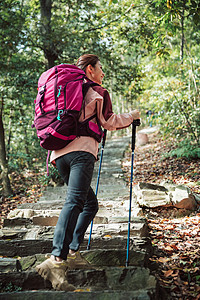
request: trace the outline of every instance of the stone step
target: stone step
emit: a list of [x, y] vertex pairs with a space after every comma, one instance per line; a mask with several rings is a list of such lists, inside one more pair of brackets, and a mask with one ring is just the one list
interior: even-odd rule
[[118, 149], [122, 150], [127, 148], [131, 140], [131, 137], [123, 137], [119, 139], [111, 139], [106, 141], [105, 147], [104, 149], [106, 154], [106, 150], [110, 150], [111, 149], [112, 151], [113, 147]]
[[[82, 251], [81, 254], [92, 266], [103, 267], [108, 267], [125, 266], [126, 260], [126, 250], [116, 249], [107, 249], [103, 250], [101, 249], [95, 249], [97, 250]], [[129, 265], [132, 266], [140, 266], [145, 267], [146, 265], [146, 255], [145, 251], [136, 251], [135, 249], [131, 249], [129, 255]]]
[[[124, 187], [119, 185], [118, 187], [118, 191], [115, 192], [111, 191], [110, 192], [104, 191], [98, 191], [98, 193], [97, 197], [99, 201], [105, 201], [107, 200], [118, 201], [120, 197], [122, 199], [124, 196], [128, 197], [129, 196], [129, 192], [128, 190], [123, 188]], [[49, 195], [46, 195], [41, 197], [37, 203], [41, 204], [42, 206], [44, 203], [48, 203], [50, 202], [54, 203], [55, 202], [59, 202], [62, 204], [64, 204], [66, 196], [66, 194], [63, 195], [59, 194], [53, 194]], [[18, 207], [25, 208], [26, 208], [26, 203], [21, 205]], [[96, 189], [97, 188], [93, 188], [94, 192]]]
[[101, 291], [90, 291], [92, 292], [85, 291], [85, 292], [81, 290], [76, 292], [70, 292], [52, 291], [54, 290], [46, 291], [27, 291], [7, 293], [0, 293], [0, 300], [17, 300], [21, 299], [26, 300], [61, 300], [65, 299], [80, 300], [114, 300], [112, 299], [119, 300], [152, 300], [155, 294], [155, 290], [148, 290], [143, 288], [136, 291], [109, 291], [105, 290]]
[[1, 256], [14, 257], [21, 257], [33, 255], [39, 253], [50, 253], [52, 248], [52, 240], [0, 240], [0, 254]]
[[18, 205], [17, 209], [26, 209], [41, 210], [45, 210], [51, 208], [51, 210], [63, 209], [62, 208], [65, 200], [64, 199], [62, 200], [57, 200], [51, 201], [47, 200], [43, 201], [39, 201], [35, 203], [26, 203]]
[[[126, 249], [95, 249], [89, 250], [80, 251], [81, 255], [90, 265], [87, 269], [99, 268], [110, 267], [118, 267], [125, 266], [126, 262]], [[148, 255], [145, 250], [141, 250], [131, 249], [129, 255], [129, 266], [142, 267], [148, 267], [147, 259]], [[21, 264], [21, 269], [19, 266], [18, 269], [25, 271], [30, 270], [40, 263], [46, 259], [44, 254], [36, 254], [31, 256], [25, 256], [20, 258], [18, 265]], [[1, 270], [1, 263], [0, 266], [0, 273], [4, 268], [3, 266]], [[4, 260], [4, 258], [0, 259]]]
[[[46, 222], [42, 225], [47, 226], [55, 226], [57, 219], [62, 208], [65, 200], [60, 201], [52, 200], [47, 200], [45, 201], [39, 201], [36, 203], [26, 203], [20, 206], [16, 209], [10, 212], [7, 219], [4, 220], [4, 226], [27, 225], [31, 222], [26, 219], [34, 219], [34, 224], [40, 224], [36, 222], [37, 216], [41, 216], [46, 217]], [[115, 198], [113, 201], [113, 197], [104, 199], [99, 199], [99, 210], [96, 217], [95, 222], [98, 223], [103, 222], [107, 223], [109, 222], [113, 222], [114, 219], [112, 217], [116, 218], [118, 217], [125, 217], [124, 221], [128, 220], [125, 218], [128, 216], [129, 204], [129, 194], [123, 196], [119, 194]], [[133, 200], [132, 214], [135, 218], [140, 210], [138, 205], [134, 203], [135, 199], [131, 199]], [[100, 221], [103, 217], [104, 221]]]
[[[117, 164], [115, 163], [112, 164], [112, 166], [108, 160], [104, 162], [104, 160], [102, 161], [101, 170], [102, 175], [104, 172], [108, 172], [112, 173], [117, 171], [118, 172], [123, 172], [120, 163], [119, 165], [120, 160], [119, 159]], [[98, 162], [95, 166], [94, 170], [95, 172], [99, 170], [99, 166]]]
[[114, 149], [112, 148], [114, 147], [118, 149], [121, 149], [122, 150], [127, 148], [129, 143], [131, 139], [130, 137], [126, 138], [117, 140], [114, 139], [109, 141], [105, 144], [105, 148], [103, 149], [108, 150], [112, 149], [110, 150]]
[[103, 162], [106, 158], [109, 162], [110, 159], [111, 161], [113, 156], [114, 159], [121, 159], [125, 151], [125, 148], [121, 149], [120, 147], [116, 148], [115, 148], [109, 147], [111, 148], [107, 148], [104, 153], [106, 153], [106, 154], [103, 158]]
[[[113, 179], [109, 173], [108, 179], [109, 177], [109, 182], [108, 180], [104, 180], [104, 178], [100, 177], [100, 180], [98, 189], [98, 193], [110, 193], [114, 194], [118, 192], [122, 189], [125, 191], [129, 191], [129, 190], [124, 180], [117, 181], [113, 176]], [[43, 192], [43, 196], [39, 199], [44, 199], [47, 197], [51, 197], [56, 195], [60, 195], [64, 197], [65, 198], [67, 190], [67, 186], [66, 185], [62, 187], [56, 187], [49, 190], [50, 189], [48, 189]], [[96, 188], [96, 177], [95, 179], [92, 183], [93, 188]]]
[[[51, 205], [55, 206], [55, 209], [59, 209], [56, 207], [62, 207], [65, 201], [66, 195], [62, 197], [60, 196], [62, 195], [53, 195], [49, 197], [48, 196], [42, 197], [38, 202], [34, 203], [33, 202], [33, 208], [38, 209], [40, 209], [40, 207], [45, 207], [45, 205], [49, 205], [49, 207], [47, 207], [47, 209], [52, 208]], [[121, 202], [124, 198], [129, 198], [129, 191], [125, 190], [123, 194], [123, 186], [121, 192], [120, 190], [120, 185], [119, 187], [119, 191], [115, 193], [113, 193], [99, 192], [97, 196], [99, 202], [110, 201], [116, 202], [121, 200]], [[19, 205], [18, 208], [24, 209], [31, 208], [32, 206], [30, 203], [24, 203], [24, 204]], [[97, 188], [92, 189], [95, 191], [96, 189]], [[28, 204], [30, 205], [28, 206], [27, 204]]]
[[[104, 167], [102, 167], [100, 177], [100, 182], [99, 187], [103, 187], [103, 189], [107, 189], [112, 188], [113, 190], [117, 190], [118, 189], [118, 185], [113, 184], [119, 181], [122, 186], [124, 185], [125, 187], [126, 185], [125, 181], [121, 180], [122, 179], [118, 180], [117, 179], [113, 177], [110, 178], [110, 182], [106, 181], [104, 181], [104, 176], [102, 175], [104, 172]], [[67, 190], [67, 186], [65, 185], [61, 185], [63, 186], [47, 186], [44, 191], [43, 194], [44, 195], [51, 193], [63, 193], [65, 196], [65, 194]], [[97, 174], [95, 175], [93, 177], [92, 183], [95, 187], [97, 179], [98, 167], [94, 172], [93, 174]], [[106, 173], [110, 170], [111, 170], [110, 165], [110, 163], [108, 163], [108, 168], [107, 166], [105, 174]], [[121, 169], [118, 167], [117, 167], [119, 172], [121, 170], [122, 174], [123, 173]], [[110, 174], [109, 175], [110, 177]]]
[[[20, 208], [11, 211], [4, 222], [4, 226], [9, 226], [9, 222], [17, 225], [20, 221], [20, 225], [22, 225], [20, 219], [24, 218], [33, 220], [33, 224], [37, 224], [37, 219], [42, 217], [46, 219], [46, 223], [40, 225], [49, 226], [54, 226], [61, 211], [61, 209], [49, 209], [48, 207], [52, 207], [48, 201], [48, 206], [46, 209], [37, 209], [37, 207], [35, 204], [36, 209], [26, 208]], [[118, 217], [123, 217], [121, 216], [128, 217], [129, 205], [130, 205], [129, 196], [117, 196], [115, 201], [111, 200], [99, 200], [99, 210], [95, 218], [94, 223], [107, 223], [113, 216]], [[39, 202], [37, 202], [38, 207], [45, 202]], [[8, 220], [13, 219], [13, 222]], [[134, 214], [135, 207], [133, 211]], [[124, 220], [127, 221], [127, 218]], [[52, 224], [52, 220], [54, 220], [53, 222]]]
[[[43, 216], [42, 213], [33, 215], [31, 218], [21, 217], [17, 217], [5, 219], [3, 223], [3, 227], [27, 226], [29, 225], [50, 226], [56, 226], [58, 220], [59, 214], [56, 209], [55, 213], [52, 211], [49, 215], [49, 213], [50, 212], [46, 211]], [[128, 221], [128, 209], [124, 209], [118, 208], [109, 207], [111, 208], [100, 208], [98, 213], [95, 217], [93, 222], [95, 223], [93, 224], [99, 224], [120, 223], [124, 223]], [[132, 219], [136, 215], [133, 214]]]
[[[124, 152], [130, 141], [130, 137], [108, 140], [106, 142], [98, 192], [99, 210], [94, 222], [90, 251], [87, 250], [90, 226], [85, 235], [85, 239], [80, 248], [81, 255], [92, 265], [85, 269], [68, 270], [66, 275], [69, 282], [76, 286], [78, 292], [57, 292], [52, 290], [51, 283], [42, 279], [33, 268], [43, 261], [46, 253], [51, 253], [52, 247], [52, 240], [56, 222], [65, 200], [67, 189], [66, 185], [57, 187], [48, 187], [37, 203], [28, 203], [18, 206], [18, 211], [11, 213], [10, 219], [6, 220], [3, 227], [0, 231], [0, 255], [8, 257], [0, 259], [0, 299], [29, 299], [68, 299], [131, 300], [136, 299], [140, 300], [155, 299], [156, 289], [156, 278], [150, 274], [150, 265], [149, 257], [152, 253], [152, 246], [148, 234], [148, 227], [145, 219], [133, 217], [136, 215], [135, 200], [133, 199], [133, 207], [130, 237], [129, 267], [125, 267], [126, 257], [129, 199], [129, 188], [123, 179], [124, 175], [121, 166]], [[95, 166], [92, 184], [95, 192], [99, 165], [99, 161]], [[8, 285], [7, 293], [2, 293]], [[12, 293], [8, 292], [13, 289]]]
[[[98, 188], [98, 197], [105, 196], [107, 195], [108, 197], [111, 196], [115, 197], [117, 195], [123, 195], [124, 193], [128, 195], [129, 191], [128, 187], [124, 184], [120, 184], [116, 186], [113, 185], [109, 183], [109, 185], [101, 184], [101, 181]], [[44, 192], [42, 197], [40, 197], [40, 201], [49, 200], [54, 200], [65, 199], [67, 190], [67, 186], [65, 189], [61, 190], [62, 191], [57, 190], [50, 192]], [[97, 187], [95, 186], [94, 186], [95, 188]]]
[[[142, 267], [114, 267], [110, 268], [105, 268], [74, 270], [68, 270], [66, 276], [68, 282], [74, 285], [78, 289], [83, 289], [91, 291], [117, 290], [120, 291], [135, 291], [144, 289], [150, 292], [155, 292], [156, 286], [156, 280], [154, 276], [150, 274], [149, 269]], [[48, 281], [44, 281], [38, 273], [32, 269], [33, 270], [18, 272], [0, 273], [1, 289], [9, 283], [12, 283], [13, 286], [20, 288], [23, 290], [42, 290], [51, 288], [51, 283]]]
[[[21, 240], [17, 239], [11, 240], [7, 240], [5, 235], [5, 240], [0, 240], [0, 256], [15, 257], [22, 257], [29, 256], [37, 254], [42, 254], [51, 253], [52, 247], [52, 240], [48, 239], [28, 240]], [[108, 249], [112, 250], [113, 249], [120, 249], [125, 250], [127, 246], [127, 239], [122, 237], [115, 237], [107, 236], [103, 238], [92, 238], [90, 246], [91, 246], [91, 250], [95, 250], [99, 249], [103, 250]], [[145, 251], [147, 255], [152, 254], [152, 246], [150, 240], [147, 238], [130, 238], [130, 250], [134, 249], [139, 252], [140, 250]], [[88, 240], [86, 238], [79, 249], [83, 251], [87, 249]]]
[[[47, 226], [33, 225], [33, 221], [25, 218], [13, 219], [5, 219], [4, 223], [10, 226], [12, 234], [15, 227], [19, 234], [20, 229], [23, 224], [22, 233], [24, 239], [36, 239], [45, 238], [49, 239], [53, 238], [53, 234], [54, 232], [55, 226]], [[103, 223], [93, 224], [92, 236], [97, 238], [97, 236], [102, 238], [107, 235], [115, 237], [116, 236], [123, 236], [123, 237], [127, 236], [128, 228], [128, 222], [123, 223], [109, 223], [107, 224]], [[139, 218], [132, 218], [132, 221], [130, 225], [130, 237], [148, 237], [149, 233], [148, 227], [145, 221]], [[2, 236], [4, 231], [10, 232], [8, 227], [5, 227], [0, 231]], [[90, 225], [86, 231], [85, 238], [87, 239], [89, 235], [90, 231]], [[19, 221], [18, 225], [16, 225], [15, 221], [17, 222]], [[26, 226], [26, 232], [24, 235], [25, 229]]]
[[[101, 236], [110, 235], [126, 236], [128, 231], [128, 224], [126, 223], [118, 223], [120, 224], [114, 223], [110, 223], [108, 224], [94, 224], [93, 227], [93, 235], [97, 234], [97, 235]], [[147, 237], [149, 234], [148, 227], [146, 223], [140, 222], [132, 222], [130, 225], [130, 235], [132, 236], [143, 237]], [[89, 227], [86, 233], [89, 233], [89, 229], [90, 229]]]
[[[108, 173], [111, 176], [116, 173], [123, 174], [122, 170], [119, 166], [117, 167], [113, 167], [108, 165], [108, 167], [104, 167], [104, 168], [102, 167], [101, 171], [101, 175], [99, 175], [103, 177], [105, 174], [105, 177]], [[95, 170], [93, 174], [97, 174], [96, 175], [96, 176], [94, 175], [93, 179], [95, 180], [95, 176], [96, 178], [98, 173], [97, 171], [99, 170]]]
[[[114, 158], [110, 159], [109, 155], [108, 157], [104, 156], [103, 158], [102, 165], [102, 169], [105, 168], [110, 167], [108, 166], [115, 167], [120, 167], [121, 169], [122, 159], [120, 158]], [[93, 171], [98, 171], [99, 164], [97, 162], [95, 165], [95, 170]]]
[[[11, 227], [15, 226], [26, 225], [30, 224], [44, 226], [56, 226], [59, 215], [61, 210], [55, 210], [55, 212], [53, 211], [45, 211], [47, 212], [41, 211], [33, 211], [33, 216], [29, 218], [23, 217], [17, 217], [6, 219], [4, 221], [4, 227]], [[93, 222], [95, 223], [93, 224], [108, 224], [108, 218], [104, 216], [102, 211], [102, 216], [98, 215], [96, 215]], [[22, 209], [21, 211], [20, 209], [20, 213], [23, 213]]]
[[[113, 193], [114, 192], [119, 190], [119, 186], [117, 185], [113, 185], [108, 182], [104, 182], [103, 179], [101, 183], [101, 179], [100, 177], [100, 182], [98, 191], [102, 192], [106, 191], [106, 192], [112, 189]], [[63, 185], [65, 186], [57, 187], [47, 187], [45, 191], [44, 190], [43, 195], [49, 194], [62, 193], [65, 195], [67, 190], [67, 185]], [[121, 184], [120, 185], [120, 189], [121, 187], [121, 186], [126, 190], [128, 189], [125, 182], [121, 180], [120, 179]], [[114, 178], [113, 180], [115, 181]]]

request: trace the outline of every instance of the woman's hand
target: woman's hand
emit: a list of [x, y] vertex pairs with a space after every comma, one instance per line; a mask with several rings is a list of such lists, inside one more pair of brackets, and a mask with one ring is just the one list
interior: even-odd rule
[[140, 112], [138, 110], [134, 110], [130, 112], [132, 114], [133, 120], [140, 119]]

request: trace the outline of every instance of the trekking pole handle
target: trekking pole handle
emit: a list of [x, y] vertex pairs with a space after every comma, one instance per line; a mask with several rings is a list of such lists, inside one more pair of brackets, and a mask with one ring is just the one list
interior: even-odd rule
[[104, 131], [102, 143], [102, 148], [104, 148], [106, 139], [107, 131], [105, 128]]
[[135, 119], [137, 120], [133, 120], [132, 125], [132, 151], [134, 151], [135, 147], [136, 133], [136, 126], [140, 126], [140, 119]]
[[135, 119], [137, 120], [133, 120], [132, 124], [135, 126], [140, 126], [141, 122], [140, 119]]

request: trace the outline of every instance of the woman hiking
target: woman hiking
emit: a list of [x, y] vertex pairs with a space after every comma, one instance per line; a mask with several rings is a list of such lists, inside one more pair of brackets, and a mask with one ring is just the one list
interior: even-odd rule
[[[67, 268], [72, 268], [82, 264], [89, 264], [80, 256], [79, 249], [80, 245], [83, 241], [86, 230], [98, 211], [98, 202], [94, 192], [90, 185], [92, 179], [94, 164], [97, 159], [98, 149], [99, 144], [96, 139], [90, 136], [81, 136], [76, 138], [65, 147], [59, 150], [52, 151], [50, 162], [56, 165], [59, 173], [68, 186], [66, 198], [64, 205], [59, 216], [57, 224], [54, 233], [52, 255], [42, 263], [36, 267], [37, 272], [45, 279], [51, 281], [53, 288], [57, 290], [75, 290], [74, 286], [68, 283], [65, 274]], [[113, 113], [111, 100], [108, 91], [101, 86], [104, 77], [104, 73], [98, 56], [91, 54], [85, 54], [78, 59], [76, 66], [85, 72], [87, 77], [83, 85], [83, 90], [86, 89], [85, 100], [85, 107], [82, 112], [79, 121], [81, 122], [96, 114], [92, 121], [94, 124], [98, 121], [103, 128], [109, 130], [115, 130], [127, 127], [136, 119], [140, 119], [140, 114], [138, 110], [134, 110], [127, 113], [118, 114]], [[91, 81], [97, 84], [90, 86]]]

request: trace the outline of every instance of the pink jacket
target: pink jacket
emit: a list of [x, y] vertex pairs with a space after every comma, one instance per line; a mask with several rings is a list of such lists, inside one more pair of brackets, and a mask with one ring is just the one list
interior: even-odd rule
[[[133, 117], [131, 113], [127, 113], [117, 114], [113, 113], [111, 100], [108, 91], [100, 85], [96, 85], [89, 88], [88, 92], [86, 93], [85, 100], [85, 116], [83, 112], [80, 117], [80, 122], [84, 121], [96, 113], [99, 121], [102, 127], [108, 130], [115, 130], [124, 128], [129, 126], [133, 121]], [[95, 139], [91, 137], [85, 136], [80, 136], [71, 142], [65, 147], [59, 150], [53, 151], [51, 155], [50, 160], [54, 165], [55, 159], [61, 156], [74, 151], [83, 151], [88, 152], [92, 154], [97, 158], [98, 148], [99, 143]], [[91, 121], [96, 123], [96, 117]]]

